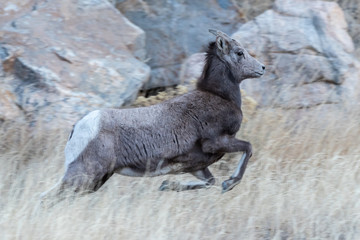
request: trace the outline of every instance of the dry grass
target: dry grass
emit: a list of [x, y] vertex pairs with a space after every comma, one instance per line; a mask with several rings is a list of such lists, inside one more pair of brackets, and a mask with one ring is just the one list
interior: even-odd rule
[[164, 179], [184, 179], [193, 180], [190, 175], [168, 176], [153, 178], [133, 178], [115, 175], [96, 193], [79, 198], [74, 201], [68, 200], [48, 209], [40, 207], [38, 198], [40, 193], [50, 188], [63, 174], [63, 151], [67, 133], [61, 132], [49, 132], [30, 137], [21, 127], [17, 128], [13, 125], [2, 125], [0, 133], [1, 142], [0, 169], [0, 225], [1, 239], [360, 239], [360, 141], [359, 112], [334, 109], [327, 106], [307, 113], [265, 109], [259, 111], [243, 126], [239, 137], [249, 140], [254, 144], [254, 154], [242, 182], [230, 192], [221, 195], [220, 183], [229, 176], [239, 158], [236, 154], [228, 155], [222, 160], [210, 167], [217, 179], [217, 185], [209, 189], [184, 192], [161, 192], [157, 189]]

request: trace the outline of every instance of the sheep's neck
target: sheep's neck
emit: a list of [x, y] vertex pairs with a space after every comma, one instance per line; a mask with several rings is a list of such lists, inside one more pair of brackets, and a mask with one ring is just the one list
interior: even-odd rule
[[239, 85], [232, 74], [229, 68], [219, 59], [215, 56], [211, 56], [207, 55], [207, 61], [204, 68], [202, 76], [198, 79], [197, 88], [198, 90], [210, 92], [234, 103], [241, 109], [241, 94]]

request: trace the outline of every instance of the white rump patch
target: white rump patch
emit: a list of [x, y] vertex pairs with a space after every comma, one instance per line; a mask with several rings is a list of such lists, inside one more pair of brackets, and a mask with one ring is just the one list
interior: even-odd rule
[[92, 140], [96, 137], [99, 132], [100, 120], [101, 115], [99, 109], [88, 114], [78, 122], [75, 126], [71, 137], [68, 141], [65, 148], [65, 169], [67, 169], [68, 165], [72, 162], [77, 159], [77, 158], [83, 151]]

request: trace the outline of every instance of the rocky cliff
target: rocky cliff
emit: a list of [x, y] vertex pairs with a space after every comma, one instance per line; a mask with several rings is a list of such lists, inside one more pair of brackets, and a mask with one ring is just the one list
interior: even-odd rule
[[58, 0], [50, 1], [15, 1], [8, 2], [0, 8], [0, 55], [2, 63], [0, 88], [2, 92], [0, 100], [0, 118], [17, 119], [21, 116], [25, 116], [28, 122], [35, 122], [40, 120], [49, 127], [56, 126], [60, 123], [66, 125], [72, 124], [81, 116], [94, 109], [104, 107], [119, 107], [134, 100], [139, 90], [149, 78], [150, 68], [143, 62], [145, 57], [145, 35], [144, 31], [129, 21], [108, 2], [99, 0], [63, 1]]
[[106, 107], [119, 107], [134, 101], [140, 89], [145, 90], [182, 84], [191, 85], [201, 73], [204, 56], [202, 52], [213, 38], [207, 28], [218, 28], [243, 43], [248, 50], [267, 65], [267, 74], [261, 79], [244, 81], [243, 86], [248, 94], [256, 99], [260, 106], [273, 106], [285, 108], [309, 108], [322, 104], [341, 104], [357, 100], [359, 89], [359, 63], [357, 57], [359, 50], [359, 34], [358, 5], [353, 1], [317, 1], [301, 0], [229, 1], [217, 0], [205, 1], [153, 0], [149, 1], [127, 0], [108, 1], [104, 0], [50, 0], [11, 0], [0, 5], [0, 120], [15, 120], [33, 124], [40, 121], [48, 127], [70, 126], [83, 115], [94, 109]]

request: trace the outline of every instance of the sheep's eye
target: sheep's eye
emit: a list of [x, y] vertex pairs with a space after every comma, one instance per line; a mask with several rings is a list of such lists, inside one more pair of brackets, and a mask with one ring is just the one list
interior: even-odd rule
[[237, 52], [237, 55], [240, 57], [244, 55], [242, 51], [238, 51], [240, 52]]

